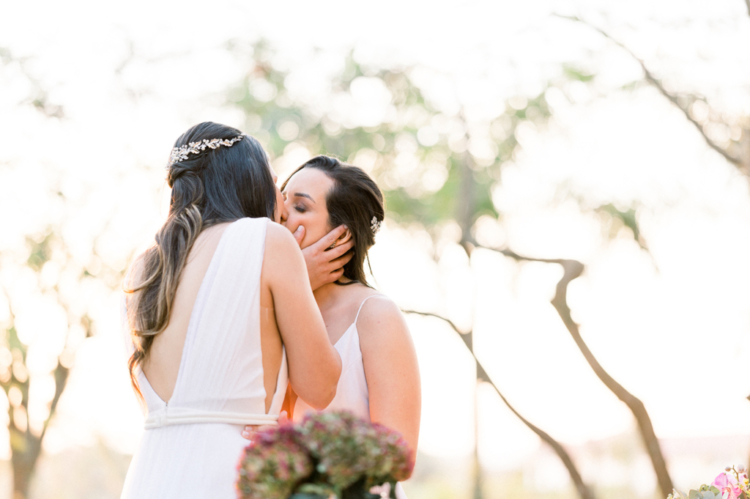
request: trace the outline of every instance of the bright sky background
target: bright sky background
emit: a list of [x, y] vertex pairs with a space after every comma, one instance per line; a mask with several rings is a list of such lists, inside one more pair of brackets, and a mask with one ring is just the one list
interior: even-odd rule
[[[479, 235], [490, 242], [507, 242], [519, 253], [549, 258], [573, 257], [587, 264], [587, 273], [570, 286], [569, 301], [587, 343], [612, 375], [645, 402], [661, 437], [750, 434], [750, 378], [750, 197], [747, 180], [704, 144], [682, 116], [652, 89], [616, 90], [641, 77], [637, 64], [586, 27], [550, 17], [551, 12], [580, 15], [606, 28], [625, 42], [676, 89], [699, 91], [730, 116], [750, 115], [750, 18], [742, 0], [597, 2], [485, 1], [418, 2], [386, 0], [373, 4], [339, 1], [309, 2], [19, 2], [4, 4], [0, 25], [0, 47], [8, 47], [50, 91], [51, 100], [65, 105], [65, 121], [45, 120], [35, 110], [15, 105], [29, 90], [15, 65], [0, 70], [0, 252], [21, 247], [24, 235], [64, 216], [47, 187], [56, 185], [75, 201], [63, 233], [82, 258], [100, 231], [97, 248], [106, 260], [116, 263], [149, 243], [165, 214], [164, 165], [173, 140], [190, 125], [208, 119], [241, 127], [243, 116], [222, 106], [228, 88], [240, 79], [245, 66], [223, 48], [228, 41], [269, 37], [292, 73], [289, 84], [299, 98], [312, 99], [326, 92], [325, 81], [353, 45], [357, 59], [378, 64], [418, 64], [427, 94], [448, 112], [462, 102], [478, 120], [511, 95], [537, 93], [545, 80], [558, 74], [560, 62], [573, 62], [598, 74], [594, 87], [576, 86], [574, 103], [551, 97], [555, 119], [545, 130], [528, 130], [522, 135], [523, 154], [505, 170], [493, 200], [505, 215], [503, 224], [485, 223]], [[479, 250], [470, 263], [456, 244], [445, 244], [438, 262], [429, 257], [426, 234], [387, 223], [371, 256], [378, 286], [404, 307], [446, 313], [462, 327], [474, 326], [478, 354], [505, 395], [531, 420], [566, 443], [579, 443], [625, 432], [634, 425], [627, 409], [594, 377], [549, 303], [561, 269], [543, 264], [519, 264]], [[98, 322], [98, 335], [82, 345], [56, 420], [44, 444], [50, 453], [102, 439], [124, 452], [133, 452], [143, 421], [127, 381], [116, 297], [95, 289], [81, 298]], [[409, 318], [421, 363], [424, 390], [422, 451], [444, 457], [469, 452], [473, 445], [473, 365], [456, 335], [435, 320]], [[480, 390], [480, 453], [487, 466], [507, 468], [535, 450], [539, 442], [513, 418], [490, 390]], [[596, 219], [564, 197], [564, 185], [589, 205], [637, 200], [643, 208], [640, 220], [654, 260], [623, 233], [610, 242]], [[23, 276], [11, 275], [22, 301], [18, 330], [29, 335], [38, 330], [40, 351], [60, 329], [59, 311], [22, 287]], [[303, 159], [282, 157], [275, 162], [280, 177]], [[0, 429], [0, 456], [7, 437]], [[132, 47], [134, 58], [122, 67]]]

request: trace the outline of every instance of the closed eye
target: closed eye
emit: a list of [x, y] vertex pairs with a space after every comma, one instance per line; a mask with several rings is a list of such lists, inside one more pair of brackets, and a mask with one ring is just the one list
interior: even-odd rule
[[301, 205], [297, 205], [293, 207], [297, 212], [301, 213], [305, 213], [306, 211], [305, 207]]

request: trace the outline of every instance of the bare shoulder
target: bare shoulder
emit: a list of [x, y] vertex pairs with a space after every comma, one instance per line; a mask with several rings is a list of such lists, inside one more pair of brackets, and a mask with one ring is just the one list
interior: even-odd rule
[[301, 252], [293, 236], [286, 227], [269, 220], [267, 224], [263, 263], [263, 273], [273, 281], [277, 279], [286, 279], [291, 275], [306, 271]]
[[264, 254], [264, 261], [274, 262], [286, 259], [292, 254], [300, 252], [294, 238], [287, 228], [270, 220], [267, 223]]
[[285, 227], [272, 221], [268, 220], [266, 232], [266, 252], [277, 250], [288, 250], [297, 246], [296, 242], [290, 231]]
[[367, 301], [363, 303], [357, 322], [357, 326], [361, 338], [373, 337], [381, 337], [385, 335], [395, 335], [408, 334], [408, 329], [403, 315], [397, 304], [387, 296], [374, 290], [370, 290], [365, 297]]
[[357, 322], [357, 329], [366, 372], [373, 376], [378, 377], [373, 370], [379, 365], [395, 373], [392, 368], [394, 364], [403, 366], [416, 364], [416, 355], [413, 341], [405, 319], [400, 309], [393, 300], [382, 294], [374, 294], [364, 303]]
[[402, 315], [401, 310], [391, 298], [375, 290], [370, 290], [369, 291], [364, 298], [368, 300], [363, 304], [361, 313], [360, 314], [360, 320], [365, 320], [380, 316], [394, 316], [401, 317]]

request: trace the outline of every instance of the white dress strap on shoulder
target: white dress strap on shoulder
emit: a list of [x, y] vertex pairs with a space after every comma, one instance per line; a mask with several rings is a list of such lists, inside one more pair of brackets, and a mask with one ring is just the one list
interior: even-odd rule
[[354, 324], [356, 325], [359, 316], [362, 309], [364, 305], [370, 298], [380, 297], [384, 297], [386, 296], [379, 294], [375, 294], [377, 295], [372, 295], [364, 299], [360, 305], [354, 320]]

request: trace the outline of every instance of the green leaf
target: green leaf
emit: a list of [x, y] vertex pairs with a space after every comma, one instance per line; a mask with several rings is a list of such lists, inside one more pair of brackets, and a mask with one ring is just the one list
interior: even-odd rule
[[568, 78], [584, 82], [589, 82], [594, 79], [595, 75], [586, 71], [571, 65], [563, 65], [563, 72]]
[[697, 490], [690, 490], [689, 494], [688, 499], [721, 499], [722, 495], [720, 490], [713, 486], [703, 485]]
[[50, 230], [42, 239], [38, 241], [29, 237], [27, 239], [27, 243], [30, 247], [29, 256], [27, 260], [27, 263], [29, 267], [38, 272], [50, 258], [52, 253], [51, 244], [54, 235]]

